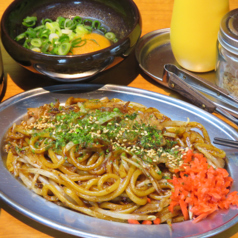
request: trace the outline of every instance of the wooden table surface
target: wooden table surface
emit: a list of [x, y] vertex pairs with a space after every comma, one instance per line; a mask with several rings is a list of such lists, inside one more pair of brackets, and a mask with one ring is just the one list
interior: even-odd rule
[[[43, 238], [50, 237], [75, 237], [70, 235], [65, 234], [42, 225], [20, 214], [2, 202], [0, 202], [0, 238], [7, 238], [14, 237], [21, 238], [27, 238], [28, 237], [35, 238], [39, 237]], [[139, 68], [134, 55], [134, 53], [118, 66], [105, 72], [91, 82], [94, 83], [107, 83], [123, 85], [127, 85], [133, 87], [145, 89], [167, 95], [173, 96], [173, 93], [169, 90], [159, 85], [143, 74]], [[3, 100], [25, 91], [33, 88], [56, 84], [56, 82], [43, 76], [33, 74], [20, 66], [10, 57], [1, 45], [3, 56], [4, 69], [7, 81], [7, 88]], [[145, 34], [154, 30], [170, 27], [170, 23], [173, 5], [173, 0], [134, 0], [138, 7], [141, 13], [143, 25], [142, 36]], [[214, 237], [218, 238], [226, 238], [230, 237], [234, 238], [238, 238], [238, 224]], [[0, 17], [11, 2], [13, 0], [0, 0]], [[230, 9], [238, 8], [238, 0], [230, 0]]]

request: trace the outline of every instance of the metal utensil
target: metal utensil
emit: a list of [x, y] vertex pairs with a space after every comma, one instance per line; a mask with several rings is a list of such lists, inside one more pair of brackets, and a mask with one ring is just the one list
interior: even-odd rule
[[238, 99], [232, 97], [228, 91], [203, 78], [188, 71], [183, 69], [179, 69], [179, 68], [172, 64], [167, 64], [167, 69], [175, 73], [186, 82], [197, 89], [200, 90], [209, 95], [217, 97], [220, 100], [228, 103], [238, 108]]
[[[165, 64], [171, 64], [175, 65], [179, 68], [181, 68], [174, 57], [171, 47], [170, 40], [170, 28], [165, 28], [150, 32], [141, 37], [136, 47], [135, 54], [140, 67], [144, 73], [148, 75], [152, 80], [161, 84]], [[238, 104], [234, 101], [228, 97], [224, 96], [212, 88], [214, 87], [206, 86], [210, 83], [216, 87], [216, 72], [214, 71], [203, 73], [199, 73], [193, 72], [192, 74], [195, 78], [191, 77], [187, 77], [182, 79], [185, 81], [215, 104], [228, 112], [235, 117], [238, 118]], [[207, 83], [202, 83], [196, 79], [196, 76], [202, 77], [202, 81]]]
[[227, 139], [216, 137], [215, 136], [213, 143], [216, 144], [217, 144], [230, 147], [238, 149], [238, 141], [234, 141], [234, 140]]
[[[167, 87], [177, 92], [188, 99], [194, 104], [200, 108], [201, 108], [211, 113], [216, 112], [220, 114], [231, 121], [237, 125], [238, 125], [238, 119], [234, 117], [226, 111], [220, 107], [216, 105], [210, 100], [200, 93], [184, 80], [185, 76], [188, 77], [188, 75], [191, 79], [193, 76], [189, 75], [184, 71], [177, 68], [175, 65], [171, 64], [165, 64], [164, 66], [164, 70], [163, 77], [161, 83], [162, 84]], [[219, 90], [218, 93], [221, 93], [222, 96], [226, 97], [234, 103], [236, 103], [232, 98], [232, 100], [228, 98], [226, 94], [223, 90]], [[237, 103], [237, 107], [238, 109], [238, 105]]]

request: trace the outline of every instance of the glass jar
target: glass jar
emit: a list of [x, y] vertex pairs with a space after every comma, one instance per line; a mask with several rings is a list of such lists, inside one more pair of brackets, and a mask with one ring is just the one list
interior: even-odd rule
[[220, 87], [225, 89], [234, 97], [238, 98], [238, 9], [234, 9], [225, 15], [222, 20], [220, 25], [220, 29], [218, 34], [217, 51], [216, 75], [216, 84]]

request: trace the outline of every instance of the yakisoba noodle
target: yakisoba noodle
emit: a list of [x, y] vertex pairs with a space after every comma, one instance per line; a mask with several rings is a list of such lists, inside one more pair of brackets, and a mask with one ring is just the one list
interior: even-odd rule
[[148, 108], [140, 104], [114, 99], [103, 98], [99, 100], [92, 100], [69, 97], [64, 106], [60, 105], [59, 101], [36, 108], [29, 108], [26, 119], [19, 125], [14, 124], [8, 131], [6, 140], [7, 162], [7, 169], [21, 180], [27, 187], [46, 199], [57, 204], [94, 217], [110, 220], [125, 222], [129, 219], [141, 221], [159, 218], [161, 222], [170, 223], [185, 220], [179, 206], [174, 207], [173, 213], [169, 212], [170, 197], [174, 186], [168, 181], [173, 175], [176, 170], [180, 170], [183, 163], [182, 155], [190, 148], [205, 155], [210, 165], [214, 167], [224, 167], [225, 152], [213, 146], [210, 141], [207, 131], [200, 123], [187, 121], [173, 121], [154, 108]]

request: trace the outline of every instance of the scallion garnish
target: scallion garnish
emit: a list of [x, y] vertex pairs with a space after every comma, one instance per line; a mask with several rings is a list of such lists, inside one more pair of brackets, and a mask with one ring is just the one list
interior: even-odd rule
[[86, 39], [77, 38], [75, 39], [71, 42], [71, 44], [73, 48], [76, 47], [81, 47], [86, 44]]
[[57, 21], [61, 29], [65, 28], [64, 27], [64, 24], [66, 19], [65, 18], [60, 16], [61, 17], [58, 17], [56, 21]]
[[109, 40], [113, 41], [116, 37], [116, 35], [112, 32], [107, 32], [105, 35], [105, 37]]
[[39, 47], [37, 48], [41, 47], [42, 43], [41, 39], [37, 38], [33, 38], [30, 43], [32, 43], [30, 44], [34, 47]]
[[31, 16], [33, 17], [28, 17], [30, 16], [26, 17], [25, 20], [24, 18], [22, 24], [27, 27], [31, 27], [35, 25], [37, 20], [37, 17]]
[[16, 41], [19, 41], [25, 38], [25, 33], [22, 33], [16, 37]]
[[41, 19], [41, 25], [36, 26], [37, 18], [36, 16], [27, 17], [23, 20], [22, 24], [27, 28], [25, 32], [18, 35], [14, 40], [19, 41], [24, 40], [23, 46], [28, 49], [47, 54], [66, 55], [71, 52], [74, 47], [80, 47], [84, 46], [87, 42], [89, 40], [93, 41], [98, 44], [94, 39], [83, 39], [83, 36], [92, 32], [93, 31], [97, 31], [103, 33], [107, 39], [111, 41], [112, 43], [117, 41], [116, 35], [112, 32], [107, 32], [106, 28], [101, 26], [101, 22], [97, 20], [94, 21], [90, 19], [82, 19], [81, 17], [77, 16], [71, 19], [65, 18], [60, 16], [54, 21], [50, 19]]
[[44, 25], [48, 22], [51, 23], [52, 21], [53, 20], [46, 18], [48, 19], [42, 19], [41, 23], [42, 21], [42, 25]]
[[69, 42], [65, 42], [61, 44], [58, 48], [58, 55], [64, 55], [68, 54], [69, 50], [70, 52], [71, 44]]
[[84, 25], [92, 26], [93, 22], [91, 19], [84, 19], [83, 22]]
[[99, 29], [104, 35], [108, 32], [107, 31], [105, 27], [100, 27]]
[[78, 16], [77, 16], [73, 18], [73, 21], [77, 24], [81, 24], [82, 22], [82, 18]]
[[97, 20], [93, 21], [92, 25], [93, 29], [100, 29], [101, 25], [102, 24], [98, 21]]

